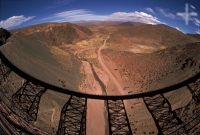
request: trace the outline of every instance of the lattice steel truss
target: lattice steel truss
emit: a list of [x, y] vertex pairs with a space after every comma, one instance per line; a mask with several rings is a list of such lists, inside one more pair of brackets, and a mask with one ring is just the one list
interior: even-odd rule
[[198, 104], [200, 103], [200, 79], [196, 80], [198, 81], [192, 83], [188, 85], [187, 86], [191, 93], [192, 93], [192, 97], [194, 101]]
[[[189, 120], [186, 124], [183, 124], [179, 127], [178, 128], [173, 130], [168, 133], [169, 134], [175, 135], [173, 134], [178, 135], [180, 135], [185, 134], [183, 135], [187, 134], [190, 135], [191, 134], [195, 134], [193, 133], [197, 131], [193, 131], [191, 130], [195, 128], [194, 127], [198, 125], [200, 122], [200, 116], [198, 115], [194, 115], [190, 118], [190, 122]], [[200, 113], [199, 111], [198, 114]], [[199, 135], [198, 133], [197, 135]]]
[[109, 128], [109, 134], [112, 135], [132, 135], [132, 133], [130, 125], [125, 108], [123, 101], [124, 100], [118, 100], [114, 101], [112, 100], [108, 100], [107, 103], [108, 112]]
[[180, 108], [174, 111], [181, 113], [184, 116], [182, 117], [187, 117], [181, 119], [185, 122], [184, 123], [181, 127], [176, 130], [171, 132], [171, 134], [178, 134], [176, 135], [183, 134], [200, 134], [199, 130], [200, 124], [200, 105], [199, 107], [200, 99], [200, 79], [198, 79], [198, 80], [192, 83], [187, 85], [188, 89], [189, 89], [192, 95], [192, 99], [185, 107], [181, 108]]
[[64, 106], [61, 112], [61, 115], [59, 124], [59, 128], [57, 134], [60, 135], [86, 135], [86, 108], [87, 100], [86, 98], [82, 98], [74, 96], [71, 96], [67, 103]]
[[167, 99], [161, 94], [151, 97], [144, 97], [143, 99], [145, 104], [147, 108], [151, 114], [153, 118], [158, 130], [158, 134], [167, 134], [173, 130], [177, 129], [183, 123], [181, 119], [177, 116], [176, 112], [172, 110], [171, 105]]
[[0, 64], [0, 84], [1, 86], [3, 82], [6, 82], [6, 80], [11, 72], [11, 69], [7, 66], [1, 61]]
[[16, 113], [22, 117], [27, 121], [36, 121], [40, 100], [41, 97], [46, 90], [47, 89], [38, 85], [36, 85], [28, 81], [26, 81], [22, 86], [12, 97], [13, 109]]

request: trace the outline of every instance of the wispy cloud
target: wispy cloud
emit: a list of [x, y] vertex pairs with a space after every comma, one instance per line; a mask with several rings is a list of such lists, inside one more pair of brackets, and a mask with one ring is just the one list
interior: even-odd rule
[[155, 11], [151, 8], [146, 8], [145, 10], [149, 13], [155, 14]]
[[161, 8], [156, 8], [156, 10], [164, 16], [171, 19], [175, 19], [177, 16], [177, 15], [173, 13], [168, 11], [169, 10], [165, 10]]
[[194, 5], [190, 5], [190, 8], [194, 9], [195, 11], [196, 9], [196, 7]]
[[195, 25], [199, 27], [200, 25], [200, 20], [197, 18], [193, 18], [193, 20], [192, 20]]
[[82, 9], [78, 9], [80, 10], [73, 10], [61, 12], [54, 14], [53, 17], [72, 17], [78, 15], [91, 15], [91, 11], [86, 10]]
[[183, 33], [185, 33], [182, 29], [178, 27], [174, 27], [174, 28]]
[[198, 27], [198, 30], [194, 32], [197, 34], [200, 34], [200, 28], [199, 30], [200, 24], [200, 19], [196, 18], [193, 18], [192, 21], [194, 24], [195, 25]]
[[63, 22], [68, 21], [68, 22], [83, 21], [120, 21], [126, 21], [139, 22], [151, 24], [156, 24], [161, 22], [155, 17], [150, 14], [143, 12], [133, 11], [135, 12], [115, 12], [111, 14], [105, 15], [100, 15], [96, 14], [91, 11], [83, 9], [78, 9], [80, 10], [73, 10], [56, 13], [52, 15], [49, 17], [43, 19], [43, 21]]
[[114, 20], [125, 21], [140, 22], [150, 24], [154, 24], [161, 23], [158, 19], [158, 18], [153, 16], [150, 14], [143, 12], [133, 11], [135, 12], [117, 12], [110, 15], [109, 19]]
[[7, 28], [12, 28], [10, 27], [18, 26], [34, 18], [34, 16], [26, 17], [23, 15], [19, 15], [21, 16], [13, 16], [5, 20], [1, 20], [0, 23], [0, 27]]
[[182, 30], [178, 27], [175, 27], [175, 29], [179, 30], [180, 31]]
[[200, 34], [200, 30], [198, 30], [197, 29], [196, 34]]
[[101, 20], [105, 20], [106, 18], [106, 16], [96, 15], [91, 12], [91, 11], [83, 9], [79, 9], [77, 10], [64, 11], [62, 12], [56, 13], [50, 16], [51, 17], [44, 18], [41, 20], [46, 21], [61, 22], [67, 22], [65, 21], [72, 22], [76, 21], [89, 20], [94, 20], [96, 19]]

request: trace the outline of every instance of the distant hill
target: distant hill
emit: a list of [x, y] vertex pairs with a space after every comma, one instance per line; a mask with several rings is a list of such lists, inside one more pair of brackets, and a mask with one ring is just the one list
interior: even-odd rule
[[136, 44], [149, 45], [153, 45], [157, 46], [162, 45], [167, 47], [171, 47], [173, 46], [186, 44], [194, 42], [198, 41], [197, 40], [196, 38], [189, 36], [181, 32], [176, 29], [163, 24], [155, 25], [146, 24], [138, 23], [126, 22], [115, 26], [116, 27], [116, 31], [111, 34], [111, 39], [109, 40], [113, 43], [117, 43], [130, 44], [130, 45], [136, 43]]
[[121, 26], [135, 26], [144, 25], [144, 23], [136, 22], [122, 22], [118, 25]]
[[[59, 49], [59, 46], [62, 45], [67, 46], [82, 40], [87, 39], [93, 35], [91, 31], [85, 27], [79, 26], [74, 24], [66, 23], [45, 23], [24, 28], [12, 31], [12, 35], [7, 41], [5, 45], [1, 46], [1, 50], [7, 57], [12, 63], [22, 70], [33, 76], [37, 78], [58, 86], [65, 86], [69, 89], [73, 89], [77, 90], [81, 79], [80, 66], [81, 62], [73, 55], [72, 55], [70, 51], [65, 53], [62, 49]], [[63, 80], [65, 81], [65, 85], [62, 84]]]
[[82, 26], [106, 26], [117, 25], [121, 23], [120, 21], [79, 21], [74, 23]]
[[195, 38], [200, 42], [200, 34], [186, 34], [189, 36]]
[[21, 29], [16, 30], [12, 33], [15, 33], [15, 35], [22, 34], [22, 33], [29, 36], [29, 37], [34, 39], [35, 40], [39, 40], [49, 45], [56, 45], [56, 46], [64, 44], [71, 44], [74, 42], [88, 38], [92, 33], [90, 30], [85, 27], [76, 25], [77, 24], [65, 23], [44, 23], [46, 24], [41, 24], [28, 27]]

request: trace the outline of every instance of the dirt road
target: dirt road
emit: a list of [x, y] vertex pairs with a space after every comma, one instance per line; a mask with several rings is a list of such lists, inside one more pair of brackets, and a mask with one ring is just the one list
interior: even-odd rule
[[[90, 135], [106, 135], [107, 133], [107, 124], [108, 126], [107, 120], [107, 116], [105, 115], [107, 112], [105, 106], [105, 102], [100, 100], [98, 100], [88, 99], [87, 104], [87, 126], [87, 134]], [[85, 88], [82, 88], [82, 92], [83, 91], [87, 93], [99, 94], [103, 94], [103, 92], [105, 92], [101, 86], [100, 85], [99, 81], [95, 79], [94, 74], [92, 71], [92, 68], [88, 61], [82, 61], [82, 66], [83, 66], [82, 70], [85, 75]], [[111, 37], [109, 36], [107, 36], [102, 45], [103, 46], [100, 46], [97, 52], [97, 57], [101, 67], [102, 67], [102, 69], [109, 79], [110, 80], [106, 83], [105, 84], [105, 80], [103, 81], [105, 85], [109, 85], [107, 84], [112, 83], [113, 89], [114, 89], [118, 90], [116, 91], [122, 93], [122, 88], [119, 82], [118, 81], [111, 72], [104, 62], [103, 55], [102, 57], [101, 51], [105, 48], [107, 40]], [[78, 50], [77, 54], [83, 51], [86, 51], [86, 49], [82, 50]], [[100, 79], [105, 79], [106, 78], [102, 78]]]
[[103, 48], [104, 49], [105, 48], [107, 41], [110, 37], [110, 35], [108, 35], [104, 41], [103, 45], [99, 48], [97, 53], [98, 57], [98, 60], [103, 69], [107, 74], [109, 76], [110, 82], [114, 84], [115, 87], [118, 91], [119, 92], [122, 94], [123, 94], [122, 87], [118, 81], [114, 76], [106, 65], [105, 63], [101, 52]]
[[[107, 119], [106, 121], [104, 101], [102, 100], [88, 99], [87, 102], [87, 114], [86, 125], [87, 129], [86, 134], [89, 135], [106, 135]], [[82, 88], [82, 91], [88, 93], [98, 94], [102, 94], [102, 90], [101, 86], [100, 86], [98, 81], [96, 80], [92, 71], [91, 65], [86, 61], [82, 61], [83, 70], [85, 75], [85, 88]]]

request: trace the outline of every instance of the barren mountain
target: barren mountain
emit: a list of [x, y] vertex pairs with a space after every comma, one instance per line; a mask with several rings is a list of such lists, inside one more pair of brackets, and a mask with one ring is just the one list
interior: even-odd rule
[[85, 39], [87, 39], [92, 33], [90, 30], [84, 27], [76, 25], [77, 24], [63, 23], [44, 23], [46, 24], [41, 24], [29, 27], [14, 31], [15, 35], [22, 34], [24, 34], [37, 40], [43, 41], [45, 44], [50, 45], [56, 45], [54, 46], [65, 44], [71, 44], [78, 41]]
[[62, 49], [56, 48], [59, 46], [69, 46], [74, 44], [79, 41], [86, 40], [92, 35], [92, 32], [88, 29], [84, 27], [73, 24], [67, 23], [49, 23], [45, 24], [41, 24], [17, 30], [12, 31], [12, 37], [8, 41], [6, 45], [2, 47], [3, 52], [7, 55], [10, 60], [20, 68], [32, 75], [38, 78], [46, 81], [50, 83], [64, 87], [65, 86], [69, 88], [78, 89], [78, 85], [81, 78], [80, 69], [80, 60], [73, 56], [71, 52], [65, 52], [64, 54]]
[[157, 49], [161, 49], [179, 45], [183, 45], [197, 41], [198, 40], [194, 38], [186, 35], [183, 33], [177, 30], [166, 25], [161, 24], [159, 25], [152, 25], [136, 23], [122, 23], [117, 26], [115, 32], [111, 34], [111, 40], [110, 38], [111, 45], [118, 48], [119, 47], [117, 46], [122, 47], [124, 46], [128, 48], [137, 46], [149, 49], [150, 50]]

